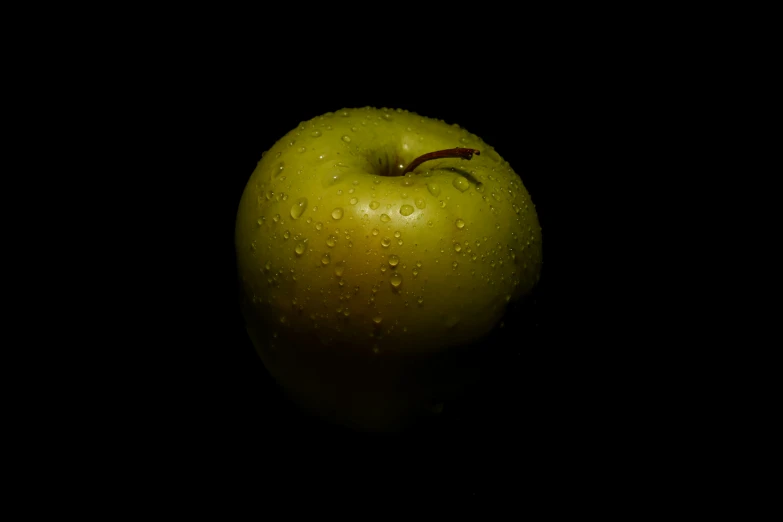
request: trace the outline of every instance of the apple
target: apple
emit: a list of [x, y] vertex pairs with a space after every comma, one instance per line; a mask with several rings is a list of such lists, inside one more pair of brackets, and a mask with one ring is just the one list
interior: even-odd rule
[[542, 262], [541, 231], [535, 208], [520, 178], [492, 147], [462, 128], [406, 111], [365, 107], [330, 112], [298, 125], [263, 154], [243, 191], [237, 214], [235, 240], [243, 313], [250, 338], [271, 375], [299, 405], [325, 419], [357, 429], [377, 431], [399, 430], [458, 395], [469, 378], [452, 359], [485, 337], [501, 321], [507, 303], [529, 294], [538, 280]]

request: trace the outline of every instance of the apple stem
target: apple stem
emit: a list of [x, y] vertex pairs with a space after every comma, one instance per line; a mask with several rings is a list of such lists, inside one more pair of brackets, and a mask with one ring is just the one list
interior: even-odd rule
[[427, 153], [416, 158], [403, 170], [402, 175], [412, 171], [422, 163], [431, 160], [445, 158], [461, 158], [470, 160], [474, 154], [476, 155], [480, 155], [480, 151], [475, 149], [457, 147], [459, 148], [448, 149]]

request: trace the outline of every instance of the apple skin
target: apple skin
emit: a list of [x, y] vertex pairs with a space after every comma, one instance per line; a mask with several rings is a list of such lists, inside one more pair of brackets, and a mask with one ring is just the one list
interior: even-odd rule
[[[542, 260], [541, 231], [535, 208], [520, 178], [492, 147], [458, 126], [405, 111], [365, 107], [331, 112], [298, 125], [263, 154], [243, 193], [237, 215], [235, 240], [243, 312], [249, 334], [268, 371], [298, 404], [323, 418], [361, 430], [384, 431], [401, 429], [443, 401], [456, 396], [473, 376], [464, 370], [465, 349], [488, 334], [501, 319], [507, 303], [529, 294], [539, 278]], [[424, 162], [412, 172], [400, 177], [403, 167], [424, 153], [464, 146], [481, 151], [470, 160], [449, 158]]]

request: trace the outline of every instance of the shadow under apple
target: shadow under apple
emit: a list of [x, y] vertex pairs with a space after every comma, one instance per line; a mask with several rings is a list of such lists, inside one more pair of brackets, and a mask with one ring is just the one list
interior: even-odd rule
[[[312, 332], [298, 332], [296, 349], [269, 346], [263, 340], [269, 338], [268, 332], [247, 330], [266, 369], [288, 399], [294, 420], [290, 429], [317, 432], [328, 437], [406, 437], [454, 431], [470, 431], [505, 423], [507, 419], [525, 415], [524, 410], [536, 407], [526, 403], [526, 389], [536, 380], [529, 366], [539, 364], [542, 345], [540, 326], [542, 311], [539, 303], [540, 283], [532, 293], [520, 300], [509, 304], [501, 322], [483, 338], [475, 342], [453, 347], [438, 353], [418, 356], [387, 354], [382, 358], [363, 357], [332, 348], [326, 350]], [[242, 302], [246, 314], [249, 304]]]

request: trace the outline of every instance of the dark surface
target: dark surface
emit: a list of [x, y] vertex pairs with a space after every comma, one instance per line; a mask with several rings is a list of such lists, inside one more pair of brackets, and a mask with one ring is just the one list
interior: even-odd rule
[[[449, 71], [426, 74], [415, 83], [372, 82], [342, 70], [271, 69], [268, 63], [238, 65], [219, 61], [184, 71], [175, 88], [163, 89], [159, 102], [165, 108], [159, 148], [175, 159], [151, 183], [167, 219], [149, 248], [166, 254], [154, 268], [160, 285], [150, 297], [150, 316], [163, 327], [151, 345], [150, 364], [161, 386], [155, 388], [149, 429], [166, 441], [161, 450], [182, 458], [186, 469], [246, 462], [253, 469], [318, 469], [324, 474], [356, 464], [374, 470], [370, 475], [352, 475], [351, 484], [372, 489], [379, 470], [404, 470], [408, 479], [424, 488], [446, 489], [459, 496], [487, 495], [510, 484], [501, 476], [527, 469], [540, 469], [542, 482], [551, 478], [564, 463], [595, 459], [608, 446], [623, 444], [631, 427], [622, 420], [635, 405], [624, 386], [633, 380], [638, 358], [625, 364], [611, 317], [602, 314], [607, 298], [601, 258], [607, 252], [601, 232], [604, 215], [592, 206], [592, 183], [611, 162], [601, 144], [609, 121], [598, 100], [604, 99], [591, 85], [597, 72], [540, 59], [510, 70], [479, 63], [456, 86], [443, 79]], [[235, 217], [240, 195], [262, 152], [297, 124], [328, 111], [369, 105], [405, 109], [460, 125], [490, 143], [521, 177], [536, 206], [542, 227], [544, 265], [540, 283], [529, 302], [512, 308], [503, 328], [486, 340], [481, 382], [462, 400], [446, 405], [440, 416], [401, 437], [354, 434], [305, 416], [289, 403], [271, 380], [247, 337], [239, 311], [233, 239]]]

